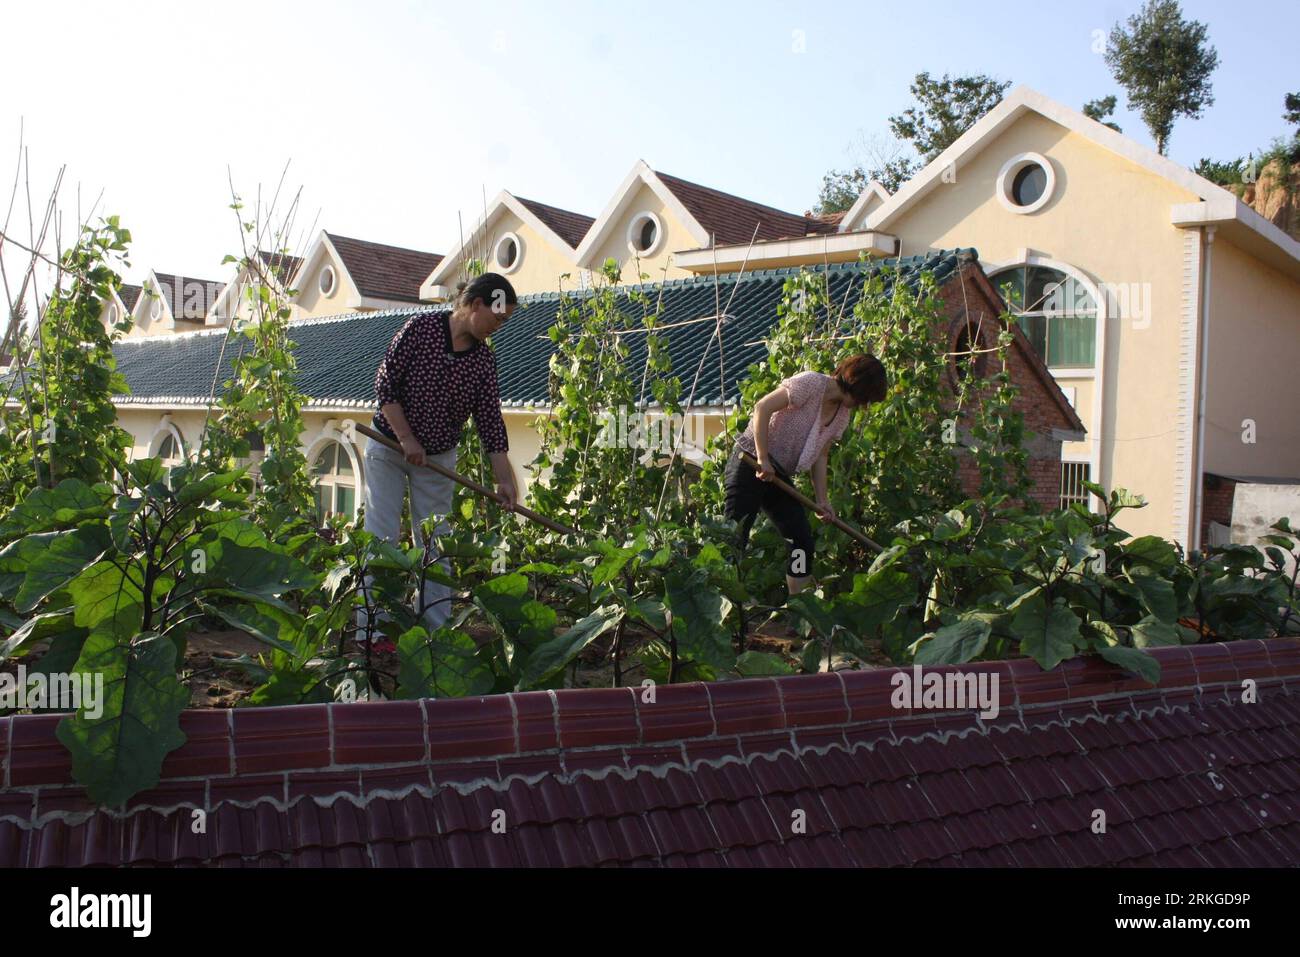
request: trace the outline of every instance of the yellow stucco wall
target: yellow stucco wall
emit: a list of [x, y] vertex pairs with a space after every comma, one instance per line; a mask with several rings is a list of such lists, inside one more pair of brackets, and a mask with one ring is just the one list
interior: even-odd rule
[[[673, 253], [677, 250], [696, 248], [700, 245], [654, 191], [641, 181], [638, 187], [620, 215], [612, 223], [610, 231], [603, 242], [594, 250], [590, 261], [596, 269], [608, 258], [614, 258], [622, 267], [621, 278], [624, 283], [636, 283], [640, 281], [638, 272], [648, 275], [648, 282], [690, 277], [695, 274], [674, 264]], [[654, 255], [637, 259], [628, 243], [627, 232], [631, 224], [641, 212], [652, 212], [660, 219], [665, 235]]]
[[[504, 274], [519, 294], [542, 293], [554, 293], [560, 289], [562, 275], [568, 273], [570, 277], [562, 282], [566, 291], [580, 287], [579, 270], [572, 258], [559, 249], [550, 238], [544, 237], [506, 208], [493, 224], [487, 237], [470, 243], [473, 256], [486, 249], [486, 269]], [[495, 245], [508, 233], [515, 233], [522, 247], [520, 260], [516, 268], [505, 273], [494, 260]], [[444, 280], [444, 284], [454, 289], [457, 279], [454, 275]]]
[[[1206, 471], [1227, 474], [1300, 479], [1300, 401], [1294, 383], [1300, 370], [1300, 284], [1239, 249], [1219, 235], [1211, 244], [1209, 353], [1204, 466]], [[1250, 427], [1246, 420], [1253, 422], [1253, 443]]]
[[[358, 290], [348, 277], [341, 263], [328, 252], [320, 261], [294, 280], [300, 293], [294, 305], [294, 320], [342, 314], [354, 310], [347, 304], [355, 302], [360, 298]], [[320, 294], [319, 283], [320, 274], [326, 265], [332, 266], [336, 276], [335, 289], [329, 297]]]
[[[1073, 266], [1097, 283], [1137, 284], [1147, 316], [1109, 317], [1106, 328], [1103, 414], [1096, 423], [1090, 391], [1080, 386], [1079, 413], [1091, 437], [1100, 442], [1100, 471], [1093, 477], [1107, 487], [1121, 485], [1147, 497], [1150, 506], [1125, 515], [1125, 529], [1180, 538], [1184, 532], [1172, 527], [1176, 491], [1174, 467], [1178, 438], [1175, 417], [1180, 388], [1178, 361], [1183, 322], [1184, 232], [1170, 225], [1170, 205], [1196, 199], [1183, 188], [1033, 112], [1022, 117], [970, 161], [955, 168], [955, 182], [941, 184], [904, 215], [882, 227], [902, 238], [902, 256], [958, 246], [975, 246], [986, 271], [1021, 261], [1022, 250]], [[1006, 209], [996, 197], [997, 176], [1006, 161], [1023, 152], [1041, 153], [1053, 163], [1056, 179], [1053, 198], [1036, 213], [1021, 216]]]

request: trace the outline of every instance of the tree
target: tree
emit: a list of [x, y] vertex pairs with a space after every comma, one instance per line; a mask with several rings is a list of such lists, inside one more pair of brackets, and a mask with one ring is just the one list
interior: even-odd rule
[[1107, 118], [1113, 115], [1117, 101], [1114, 94], [1106, 97], [1090, 101], [1084, 104], [1082, 112], [1088, 117], [1101, 123], [1117, 132], [1123, 131], [1116, 123], [1108, 121]]
[[1300, 126], [1300, 92], [1287, 94], [1284, 99], [1284, 103], [1285, 111], [1282, 117], [1289, 123]]
[[[857, 150], [862, 158], [850, 168], [831, 171], [824, 176], [816, 211], [822, 214], [845, 211], [851, 207], [871, 180], [877, 180], [891, 193], [895, 192], [930, 161], [1000, 101], [1010, 82], [1000, 82], [983, 75], [951, 78], [947, 74], [937, 81], [924, 72], [916, 75], [910, 89], [919, 104], [887, 119], [895, 139], [878, 135], [863, 140]], [[921, 161], [904, 154], [903, 143], [914, 148]]]
[[1245, 158], [1239, 157], [1234, 160], [1223, 162], [1213, 160], [1209, 158], [1202, 158], [1194, 169], [1197, 174], [1221, 186], [1233, 185], [1242, 182], [1242, 171], [1246, 163]]
[[1218, 66], [1217, 51], [1206, 42], [1206, 26], [1200, 22], [1184, 20], [1178, 0], [1147, 0], [1140, 13], [1128, 19], [1126, 28], [1117, 23], [1109, 35], [1105, 57], [1115, 79], [1128, 92], [1130, 108], [1138, 110], [1155, 141], [1158, 152], [1165, 155], [1175, 119], [1181, 116], [1198, 118], [1214, 101], [1209, 77]]
[[897, 157], [885, 161], [880, 165], [868, 168], [860, 165], [844, 170], [832, 170], [824, 176], [816, 211], [821, 214], [847, 211], [856, 201], [870, 182], [875, 179], [891, 194], [895, 192], [915, 174], [920, 167], [916, 162], [906, 157]]
[[920, 104], [888, 118], [889, 126], [896, 136], [911, 143], [926, 163], [930, 162], [957, 139], [979, 119], [1000, 102], [1010, 83], [995, 80], [985, 75], [960, 76], [953, 78], [946, 74], [939, 80], [932, 79], [928, 72], [918, 73], [909, 88]]

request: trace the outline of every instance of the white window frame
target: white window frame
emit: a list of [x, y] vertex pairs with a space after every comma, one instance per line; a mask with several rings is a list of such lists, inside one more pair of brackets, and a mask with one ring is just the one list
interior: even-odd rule
[[329, 298], [333, 296], [337, 290], [337, 274], [331, 265], [327, 264], [321, 270], [318, 279], [318, 289], [322, 297]]
[[[629, 223], [626, 238], [628, 249], [634, 256], [643, 257], [649, 257], [654, 255], [662, 248], [665, 238], [665, 233], [661, 219], [654, 212], [646, 210], [639, 213]], [[639, 235], [646, 222], [652, 222], [655, 227], [655, 239], [651, 246], [645, 249], [639, 248], [638, 243]]]
[[[1043, 208], [1055, 196], [1056, 176], [1053, 164], [1046, 156], [1035, 152], [1025, 152], [1012, 157], [1002, 167], [997, 177], [996, 196], [1006, 210], [1018, 215], [1026, 215], [1034, 213]], [[1015, 201], [1012, 189], [1016, 177], [1022, 170], [1031, 165], [1038, 165], [1044, 170], [1046, 177], [1046, 184], [1042, 195], [1033, 203], [1026, 205], [1020, 205]]]
[[[315, 471], [317, 461], [331, 443], [338, 445], [342, 453], [348, 456], [352, 469], [353, 507], [351, 520], [355, 521], [362, 502], [364, 483], [361, 460], [353, 443], [349, 441], [345, 433], [335, 428], [329, 428], [312, 444], [307, 460], [314, 490], [324, 481], [331, 489], [331, 504], [337, 501], [335, 489], [339, 484], [338, 461], [336, 457], [333, 471], [327, 476], [318, 476]], [[330, 514], [339, 514], [331, 508]]]
[[[499, 273], [508, 275], [518, 270], [524, 255], [524, 246], [516, 232], [507, 232], [497, 242], [493, 251], [493, 260]], [[516, 255], [514, 261], [509, 267], [503, 263], [501, 256], [502, 247], [508, 241], [513, 241], [516, 249]]]

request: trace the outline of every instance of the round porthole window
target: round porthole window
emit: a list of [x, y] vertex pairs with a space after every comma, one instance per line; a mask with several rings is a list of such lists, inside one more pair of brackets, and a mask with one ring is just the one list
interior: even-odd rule
[[505, 273], [511, 272], [517, 268], [522, 256], [522, 248], [521, 243], [517, 235], [513, 233], [508, 233], [498, 241], [493, 256], [500, 272]]
[[160, 320], [162, 315], [162, 301], [160, 296], [156, 292], [150, 308], [150, 316], [151, 320], [156, 322]]
[[108, 311], [108, 325], [115, 325], [118, 321], [118, 309], [116, 304], [110, 304]]
[[1014, 157], [1005, 164], [999, 174], [997, 184], [998, 199], [1005, 208], [1017, 214], [1029, 214], [1041, 209], [1053, 196], [1055, 185], [1055, 173], [1051, 161], [1041, 154], [1025, 153]]
[[657, 252], [662, 244], [663, 236], [662, 224], [655, 213], [646, 211], [639, 214], [630, 222], [627, 236], [628, 248], [635, 256], [650, 256]]
[[318, 282], [318, 287], [321, 295], [328, 297], [332, 295], [335, 290], [336, 284], [336, 276], [332, 267], [327, 265], [321, 271]]

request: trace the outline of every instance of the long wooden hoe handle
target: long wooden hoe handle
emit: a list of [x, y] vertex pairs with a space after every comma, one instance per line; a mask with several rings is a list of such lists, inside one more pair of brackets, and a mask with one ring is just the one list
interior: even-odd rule
[[[883, 552], [882, 547], [873, 541], [858, 529], [837, 517], [829, 519], [830, 523], [848, 535], [876, 552]], [[779, 476], [775, 476], [771, 481], [776, 486], [804, 506], [816, 512], [817, 508], [816, 503], [791, 485], [783, 480]], [[759, 463], [747, 452], [741, 449], [741, 457], [744, 462], [755, 469], [759, 469]]]
[[[468, 478], [453, 470], [433, 462], [425, 461], [424, 466], [489, 499], [498, 502], [502, 501], [496, 492]], [[579, 533], [574, 529], [551, 519], [523, 505], [516, 504], [513, 511], [555, 532], [580, 537]], [[405, 456], [400, 444], [384, 435], [361, 424], [355, 424], [356, 431]]]

